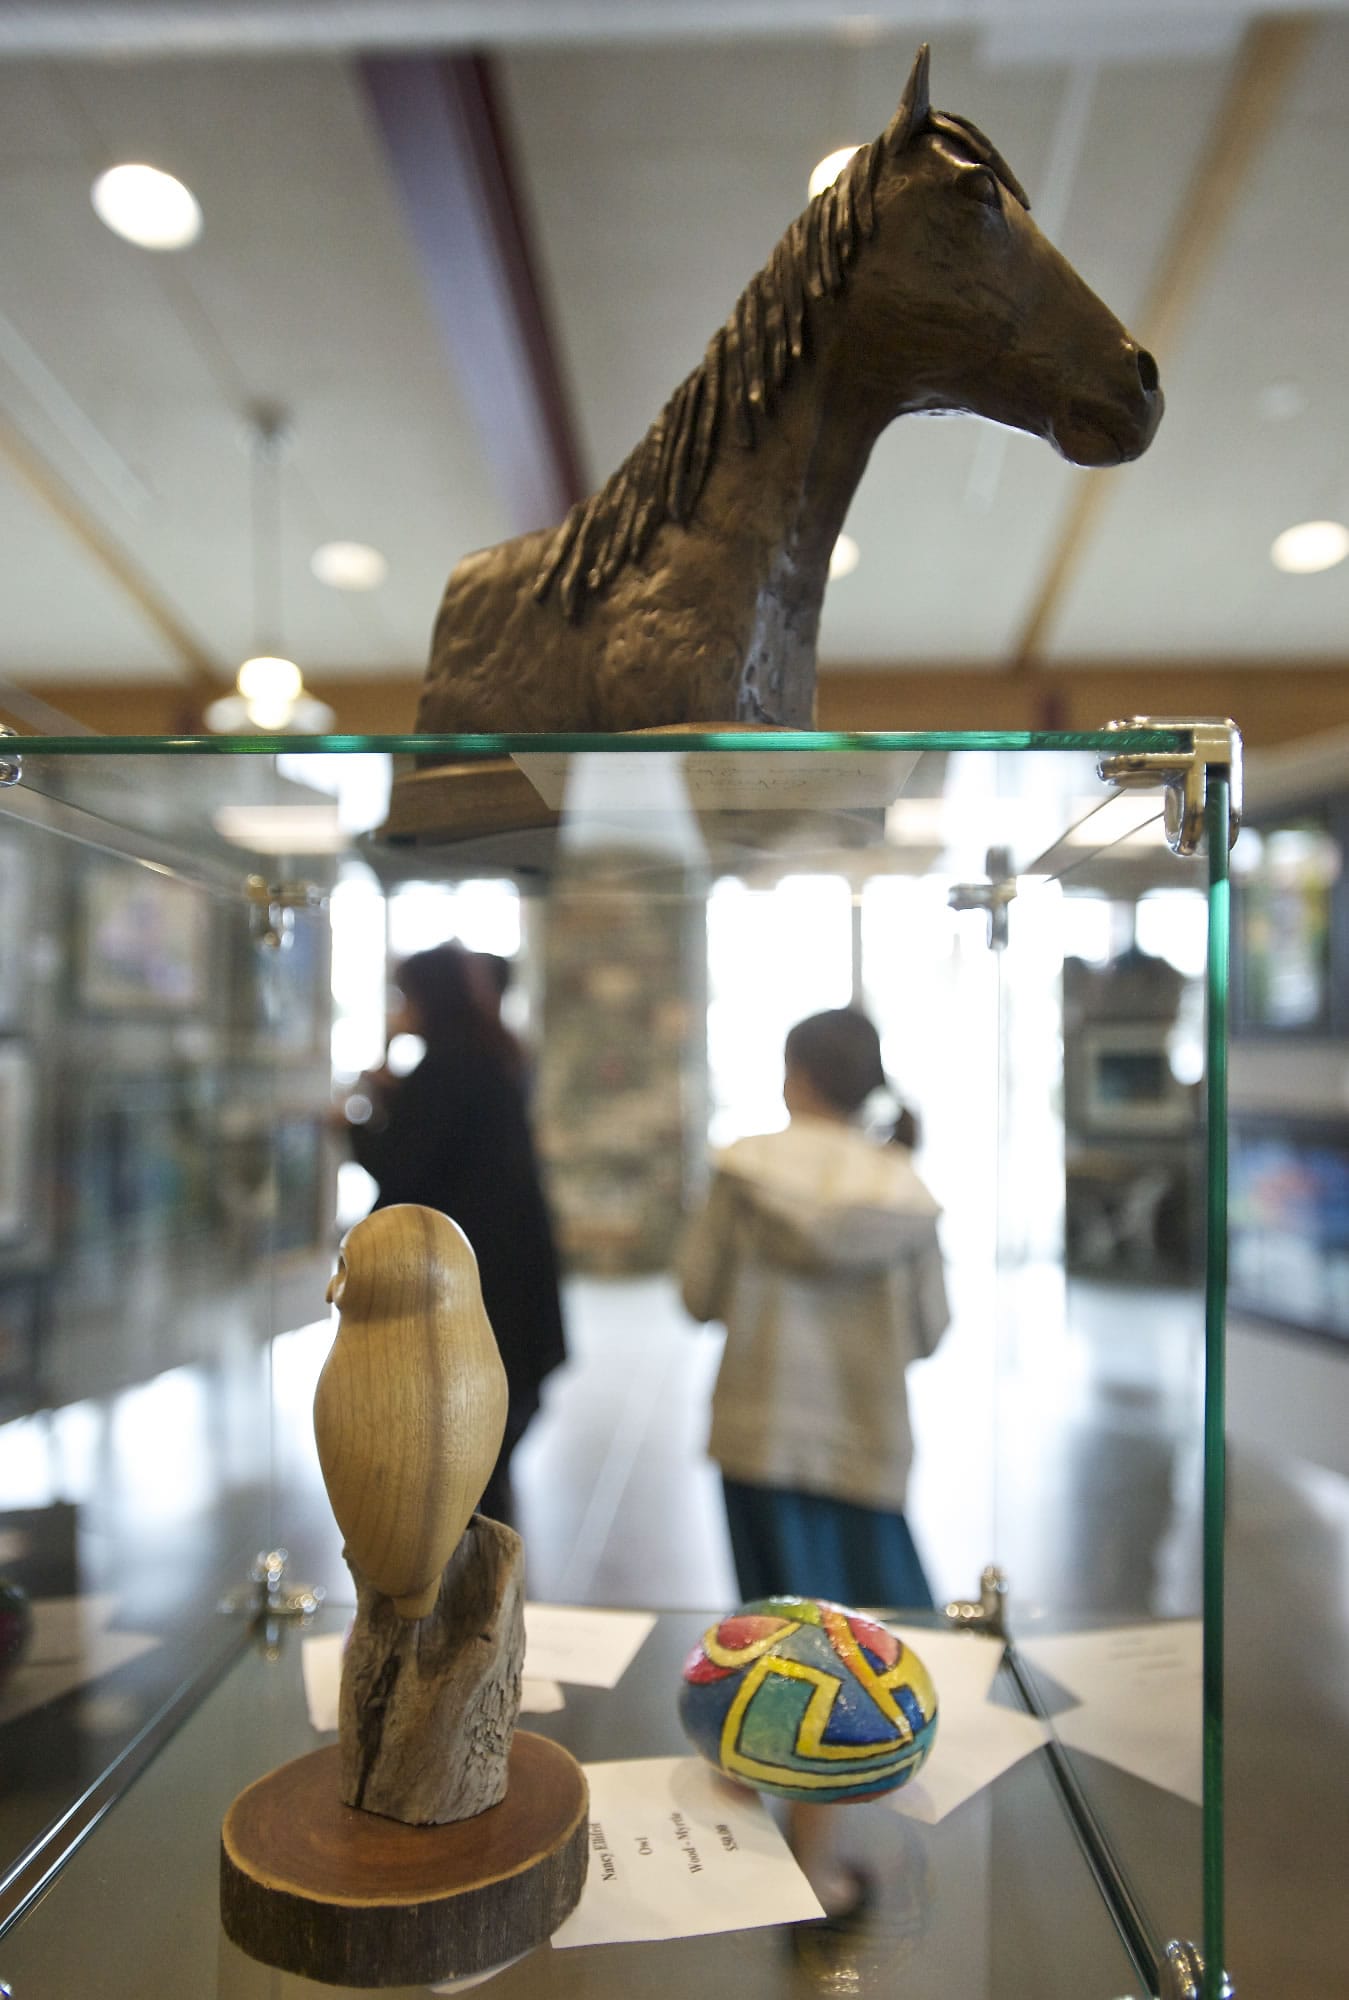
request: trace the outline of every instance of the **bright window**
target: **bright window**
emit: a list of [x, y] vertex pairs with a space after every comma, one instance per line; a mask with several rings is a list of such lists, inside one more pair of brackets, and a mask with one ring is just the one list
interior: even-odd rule
[[782, 1099], [784, 1045], [787, 1032], [800, 1019], [825, 1009], [848, 1005], [852, 994], [852, 895], [847, 881], [837, 875], [787, 875], [770, 888], [754, 888], [735, 878], [717, 882], [707, 905], [709, 1000], [710, 1135], [714, 1145], [723, 1145], [738, 1137], [781, 1128], [787, 1121]]

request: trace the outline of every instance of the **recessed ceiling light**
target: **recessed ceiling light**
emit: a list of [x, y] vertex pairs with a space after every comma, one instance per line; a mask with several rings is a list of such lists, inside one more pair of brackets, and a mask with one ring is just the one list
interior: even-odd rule
[[860, 148], [856, 145], [849, 145], [830, 153], [815, 166], [809, 178], [808, 191], [810, 198], [814, 198], [832, 185], [852, 157]]
[[92, 203], [101, 220], [116, 234], [146, 249], [171, 250], [187, 247], [202, 233], [202, 210], [190, 190], [173, 176], [143, 163], [115, 165], [96, 179], [91, 192]]
[[1271, 558], [1276, 567], [1287, 572], [1301, 574], [1315, 573], [1335, 566], [1349, 555], [1349, 527], [1332, 520], [1313, 520], [1294, 525], [1277, 536], [1271, 547]]
[[860, 559], [860, 549], [855, 540], [846, 534], [841, 534], [834, 545], [829, 566], [829, 577], [831, 581], [843, 578], [853, 573], [857, 567]]
[[368, 545], [350, 541], [336, 541], [320, 545], [310, 558], [311, 571], [318, 580], [335, 589], [362, 591], [376, 588], [386, 579], [388, 567], [387, 560], [380, 551]]

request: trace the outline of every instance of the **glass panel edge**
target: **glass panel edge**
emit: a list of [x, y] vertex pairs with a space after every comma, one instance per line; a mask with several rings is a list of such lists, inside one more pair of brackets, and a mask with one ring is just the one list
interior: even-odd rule
[[1185, 752], [1190, 748], [1190, 734], [1184, 727], [1066, 732], [1010, 731], [776, 731], [674, 729], [631, 734], [601, 733], [506, 734], [446, 736], [406, 734], [362, 735], [357, 734], [250, 736], [17, 736], [5, 740], [13, 753], [51, 756], [359, 754], [368, 753], [470, 760], [551, 752], [647, 754], [676, 751], [796, 752], [1089, 751]]

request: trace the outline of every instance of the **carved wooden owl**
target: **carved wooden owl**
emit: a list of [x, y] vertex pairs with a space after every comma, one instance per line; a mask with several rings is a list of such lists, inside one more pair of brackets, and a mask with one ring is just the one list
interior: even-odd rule
[[428, 1207], [405, 1204], [378, 1210], [347, 1232], [327, 1298], [340, 1309], [339, 1330], [317, 1384], [314, 1415], [319, 1461], [350, 1562], [410, 1620], [427, 1616], [435, 1603], [443, 1568], [460, 1540], [495, 1463], [505, 1428], [508, 1384], [481, 1294], [477, 1263], [466, 1235], [449, 1217]]

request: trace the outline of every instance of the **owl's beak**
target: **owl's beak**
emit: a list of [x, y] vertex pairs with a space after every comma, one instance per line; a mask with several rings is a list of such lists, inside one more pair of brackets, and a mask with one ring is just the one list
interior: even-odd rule
[[329, 1283], [325, 1295], [326, 1301], [331, 1304], [341, 1305], [347, 1273], [344, 1259], [340, 1259], [337, 1269]]

